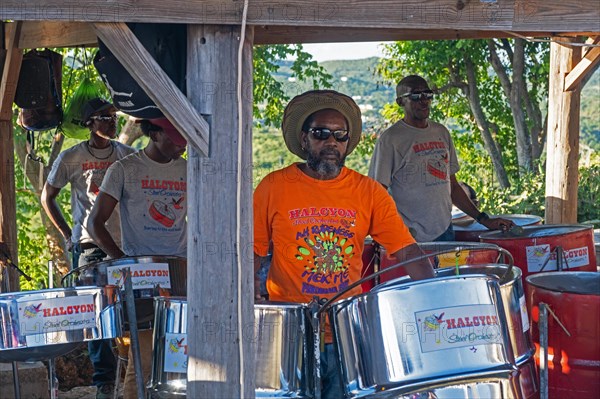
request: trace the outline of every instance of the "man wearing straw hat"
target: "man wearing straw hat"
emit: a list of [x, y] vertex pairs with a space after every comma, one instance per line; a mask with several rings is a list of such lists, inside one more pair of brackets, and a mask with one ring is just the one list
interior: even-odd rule
[[[360, 109], [349, 96], [330, 90], [315, 90], [296, 96], [285, 109], [282, 127], [285, 143], [291, 152], [305, 160], [269, 174], [260, 183], [254, 192], [254, 232], [255, 272], [259, 270], [261, 260], [267, 255], [272, 241], [272, 262], [267, 279], [267, 288], [270, 300], [303, 303], [310, 302], [313, 297], [330, 298], [360, 279], [362, 264], [361, 256], [366, 235], [370, 235], [379, 242], [400, 261], [422, 254], [396, 210], [393, 200], [379, 183], [343, 166], [346, 156], [352, 152], [360, 140], [362, 123]], [[326, 399], [344, 397], [343, 389], [333, 349], [331, 333], [326, 325], [325, 348], [321, 355], [322, 398]], [[407, 270], [414, 279], [433, 278], [433, 270], [429, 261], [418, 261], [407, 266]], [[260, 279], [255, 274], [255, 299], [260, 300]], [[346, 292], [344, 296], [352, 296], [362, 291], [357, 287]]]

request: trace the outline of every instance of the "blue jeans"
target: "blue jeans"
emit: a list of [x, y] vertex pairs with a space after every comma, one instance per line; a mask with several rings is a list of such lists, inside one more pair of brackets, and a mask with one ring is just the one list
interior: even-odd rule
[[321, 394], [321, 399], [341, 399], [345, 397], [344, 390], [341, 378], [339, 361], [336, 356], [335, 349], [333, 344], [326, 344], [323, 352], [321, 352], [321, 362], [320, 366], [322, 387]]
[[433, 240], [434, 242], [455, 241], [455, 234], [454, 232], [452, 223], [450, 223], [450, 224], [446, 231], [439, 236]]
[[[95, 340], [88, 342], [88, 347], [89, 357], [94, 369], [92, 379], [94, 385], [99, 386], [110, 384], [114, 384], [116, 367], [116, 359], [113, 352], [111, 340]], [[82, 250], [79, 244], [73, 245], [73, 268], [79, 267], [104, 260], [108, 257], [99, 247]]]

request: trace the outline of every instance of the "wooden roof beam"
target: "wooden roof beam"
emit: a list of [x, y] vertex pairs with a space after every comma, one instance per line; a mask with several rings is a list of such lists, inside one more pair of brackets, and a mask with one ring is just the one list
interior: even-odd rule
[[[555, 32], [588, 31], [600, 31], [600, 9], [595, 1], [566, 0], [526, 1], [504, 0], [483, 0], [479, 1], [459, 0], [351, 0], [343, 2], [336, 0], [287, 0], [281, 1], [257, 0], [249, 2], [247, 23], [251, 25], [328, 26], [355, 28], [427, 29], [433, 27], [440, 29], [516, 31], [548, 31], [548, 26]], [[172, 1], [152, 0], [132, 0], [100, 2], [96, 0], [67, 1], [63, 0], [2, 0], [0, 7], [0, 20], [17, 20], [103, 22], [151, 22], [201, 24], [240, 25], [244, 2], [231, 0], [176, 0]]]
[[209, 126], [186, 97], [172, 81], [143, 46], [125, 23], [95, 23], [94, 28], [98, 36], [117, 58], [131, 75], [171, 122], [180, 132], [202, 155], [207, 156], [209, 148]]
[[[600, 62], [600, 47], [590, 47], [583, 58], [578, 63], [565, 77], [565, 86], [564, 91], [571, 91], [579, 87], [580, 83], [587, 78], [590, 74], [594, 72], [597, 66]], [[599, 38], [599, 36], [592, 40], [592, 43], [597, 43]]]
[[[254, 27], [255, 35], [254, 45], [269, 44], [339, 42], [370, 41], [429, 40], [479, 39], [513, 37], [512, 32], [492, 30], [423, 29], [359, 28], [344, 28], [313, 26], [286, 26], [263, 25]], [[21, 49], [46, 47], [97, 46], [97, 38], [92, 23], [80, 22], [40, 21], [24, 21], [22, 25], [18, 46]], [[520, 31], [516, 33], [522, 36], [533, 37], [548, 37], [553, 36], [553, 32], [528, 32]], [[571, 35], [584, 36], [598, 36], [600, 32], [578, 32]], [[560, 35], [569, 37], [570, 33], [564, 33]]]

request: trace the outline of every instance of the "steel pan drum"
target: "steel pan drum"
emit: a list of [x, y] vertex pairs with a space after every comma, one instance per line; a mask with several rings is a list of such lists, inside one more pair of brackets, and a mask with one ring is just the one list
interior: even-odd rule
[[[455, 239], [458, 241], [466, 241], [479, 242], [480, 240], [478, 236], [491, 231], [484, 226], [473, 219], [469, 217], [466, 219], [454, 220], [452, 221], [455, 234]], [[542, 222], [542, 218], [535, 215], [526, 215], [515, 214], [511, 215], [498, 215], [490, 216], [495, 218], [498, 217], [511, 220], [515, 225], [523, 227], [527, 226], [540, 225]]]
[[[596, 263], [593, 239], [593, 230], [591, 226], [581, 225], [542, 225], [525, 227], [522, 234], [517, 235], [505, 234], [499, 231], [491, 232], [480, 235], [481, 241], [498, 245], [509, 251], [513, 255], [515, 264], [521, 268], [524, 278], [534, 273], [556, 271], [596, 271]], [[563, 256], [557, 256], [560, 249]]]
[[464, 377], [458, 380], [430, 382], [414, 386], [403, 387], [387, 390], [383, 390], [365, 397], [371, 399], [487, 399], [519, 399], [524, 398], [520, 390], [519, 374], [514, 372], [497, 372], [495, 373], [480, 373], [473, 375]]
[[[529, 288], [527, 301], [532, 313], [532, 333], [535, 344], [539, 347], [539, 304], [543, 302], [548, 305], [570, 334], [570, 337], [552, 316], [548, 316], [548, 390], [550, 398], [597, 399], [600, 391], [600, 344], [598, 338], [600, 334], [600, 274], [596, 272], [575, 272], [571, 273], [549, 272], [528, 276], [526, 281]], [[536, 358], [540, 356], [538, 351]]]
[[[497, 250], [492, 248], [498, 248], [496, 245], [471, 242], [427, 242], [418, 244], [422, 251], [427, 254], [442, 251], [448, 252], [436, 257], [438, 266], [443, 268], [445, 267], [459, 265], [475, 265], [496, 263], [500, 255], [499, 249]], [[386, 282], [404, 276], [408, 276], [406, 269], [402, 267], [381, 275], [380, 282]], [[380, 270], [384, 269], [398, 263], [396, 259], [388, 256], [385, 249], [381, 248], [380, 253]], [[459, 247], [466, 248], [459, 251], [454, 250]]]
[[470, 275], [448, 277], [376, 287], [368, 293], [356, 296], [333, 304], [328, 311], [333, 330], [335, 347], [340, 357], [342, 377], [347, 396], [362, 397], [384, 390], [431, 381], [457, 379], [469, 373], [515, 370], [514, 359], [498, 280], [495, 276]]
[[131, 267], [132, 279], [138, 324], [143, 323], [140, 327], [150, 327], [150, 322], [154, 316], [154, 309], [153, 298], [160, 295], [159, 287], [171, 296], [187, 296], [187, 262], [185, 258], [170, 256], [144, 256], [140, 257], [130, 257], [104, 261], [87, 265], [74, 269], [63, 278], [62, 286], [104, 286], [108, 284], [122, 286], [122, 275], [120, 269], [124, 267]]
[[60, 288], [45, 290], [7, 293], [0, 295], [0, 362], [19, 361], [34, 361], [63, 355], [76, 348], [83, 342], [93, 340], [114, 338], [122, 335], [122, 309], [118, 291], [114, 285], [102, 288], [94, 287]]
[[[312, 398], [314, 385], [313, 339], [310, 330], [308, 310], [304, 304], [273, 302], [254, 304], [256, 355], [255, 380], [255, 398]], [[153, 398], [164, 398], [179, 397], [186, 394], [187, 356], [185, 349], [187, 343], [186, 316], [187, 304], [184, 298], [161, 298], [155, 298], [156, 312], [154, 326], [154, 345], [150, 392]]]
[[149, 390], [150, 398], [159, 398], [182, 397], [186, 396], [188, 358], [187, 353], [187, 303], [185, 297], [156, 297], [154, 301], [155, 309], [153, 343], [153, 352], [151, 376]]

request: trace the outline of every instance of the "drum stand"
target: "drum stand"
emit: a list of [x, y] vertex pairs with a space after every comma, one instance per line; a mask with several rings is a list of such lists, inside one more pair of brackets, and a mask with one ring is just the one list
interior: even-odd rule
[[138, 399], [144, 399], [144, 389], [143, 374], [142, 370], [138, 331], [133, 289], [131, 278], [130, 267], [125, 267], [121, 270], [124, 277], [124, 289], [125, 293], [126, 309], [128, 317], [130, 330], [130, 346], [132, 351], [136, 385]]
[[[20, 385], [18, 371], [18, 364], [15, 360], [12, 364], [13, 383], [15, 399], [21, 399], [20, 390]], [[0, 289], [0, 293], [5, 293], [11, 292], [8, 272], [8, 268], [5, 265], [1, 264], [2, 268], [2, 283]], [[13, 265], [11, 266], [17, 267], [9, 260], [8, 265]]]

